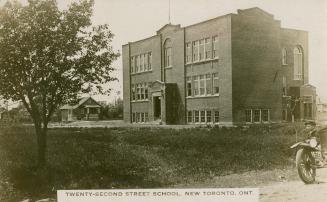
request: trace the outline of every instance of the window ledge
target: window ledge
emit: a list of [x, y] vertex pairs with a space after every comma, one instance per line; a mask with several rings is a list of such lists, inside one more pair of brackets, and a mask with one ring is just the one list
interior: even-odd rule
[[198, 61], [196, 61], [184, 64], [186, 65], [199, 64], [213, 61], [219, 60], [219, 58], [212, 58], [214, 59], [209, 59]]
[[169, 67], [163, 67], [166, 69], [172, 69], [172, 66], [167, 66]]
[[136, 100], [130, 102], [132, 103], [136, 103], [149, 102], [148, 98], [147, 100]]
[[188, 96], [185, 98], [190, 99], [205, 98], [207, 98], [219, 97], [219, 94], [214, 94], [216, 95], [212, 95], [200, 96]]
[[147, 70], [149, 71], [145, 71], [136, 73], [131, 73], [131, 75], [137, 75], [145, 73], [152, 73], [152, 70]]
[[281, 65], [283, 66], [287, 66], [289, 64], [286, 63], [284, 64]]

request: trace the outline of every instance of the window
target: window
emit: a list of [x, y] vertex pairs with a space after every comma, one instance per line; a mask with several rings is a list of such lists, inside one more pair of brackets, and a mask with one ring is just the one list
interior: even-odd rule
[[303, 78], [303, 55], [302, 51], [300, 47], [295, 47], [294, 50], [294, 80], [302, 80]]
[[139, 84], [140, 86], [141, 91], [140, 89], [141, 93], [140, 91], [141, 94], [141, 100], [144, 100], [145, 98], [144, 85], [145, 84]]
[[192, 111], [188, 111], [187, 116], [187, 121], [188, 123], [192, 123], [193, 121], [193, 116], [191, 115], [193, 115]]
[[148, 54], [144, 54], [144, 71], [148, 71]]
[[134, 57], [131, 57], [131, 62], [130, 66], [131, 70], [131, 73], [134, 73]]
[[192, 50], [191, 43], [189, 42], [187, 43], [186, 44], [186, 64], [193, 62], [192, 61]]
[[206, 111], [206, 122], [208, 123], [212, 122], [211, 111]]
[[199, 60], [198, 56], [199, 54], [199, 41], [194, 41], [193, 44], [193, 60], [194, 62]]
[[262, 109], [261, 112], [261, 120], [264, 122], [268, 122], [269, 120], [269, 110], [267, 109]]
[[193, 95], [195, 96], [199, 95], [199, 76], [193, 76], [193, 84], [194, 82], [193, 88], [194, 86], [193, 91]]
[[192, 96], [192, 82], [191, 77], [187, 77], [186, 80], [187, 92], [187, 96]]
[[218, 36], [214, 36], [213, 39], [213, 58], [218, 58]]
[[262, 121], [260, 120], [261, 116], [260, 112], [261, 114], [261, 110], [257, 109], [256, 109], [254, 110], [253, 111], [253, 122], [258, 122]]
[[136, 100], [135, 89], [135, 85], [133, 84], [131, 85], [132, 97], [132, 101], [135, 100]]
[[164, 67], [171, 67], [172, 65], [172, 43], [170, 39], [168, 39], [165, 41], [164, 48]]
[[211, 78], [211, 74], [206, 74], [206, 95], [210, 95], [212, 92], [212, 85]]
[[140, 115], [140, 122], [143, 123], [145, 122], [145, 116], [143, 112], [141, 112]]
[[145, 95], [144, 94], [145, 99], [148, 99], [148, 92], [149, 94], [148, 89], [148, 83], [145, 83], [145, 85], [144, 89], [145, 87], [144, 91]]
[[146, 111], [144, 114], [145, 118], [145, 122], [148, 122], [148, 113]]
[[171, 52], [172, 48], [168, 47], [170, 48], [166, 48], [165, 50], [165, 54], [164, 52], [165, 56], [165, 59], [164, 64], [165, 62], [165, 67], [171, 67], [172, 66], [171, 61]]
[[144, 71], [144, 56], [142, 53], [140, 56], [140, 62], [139, 71], [142, 72]]
[[213, 93], [215, 94], [219, 94], [219, 82], [218, 73], [214, 73], [213, 76]]
[[148, 70], [151, 71], [152, 69], [152, 54], [150, 51], [148, 54]]
[[252, 110], [248, 109], [250, 110], [245, 110], [245, 121], [248, 122], [252, 122]]
[[140, 84], [136, 84], [136, 88], [137, 100], [141, 100], [141, 88]]
[[140, 122], [140, 113], [138, 112], [136, 112], [136, 122], [135, 120], [136, 123]]
[[201, 123], [205, 123], [206, 120], [206, 116], [205, 111], [200, 111], [200, 121]]
[[199, 41], [199, 59], [200, 61], [204, 60], [205, 56], [204, 53], [205, 55], [205, 43], [204, 45], [205, 40], [203, 39]]
[[282, 51], [282, 65], [287, 65], [287, 52], [286, 48], [283, 48]]
[[135, 117], [135, 113], [132, 113], [132, 123], [135, 123], [136, 121]]
[[140, 61], [139, 56], [135, 56], [135, 61], [136, 59], [135, 64], [135, 73], [139, 72]]
[[194, 111], [194, 121], [195, 123], [199, 123], [199, 111]]
[[200, 95], [205, 95], [205, 84], [206, 78], [205, 80], [205, 75], [200, 75]]
[[210, 38], [206, 38], [205, 41], [205, 59], [211, 59], [211, 42]]
[[214, 111], [214, 122], [217, 123], [219, 122], [219, 111]]

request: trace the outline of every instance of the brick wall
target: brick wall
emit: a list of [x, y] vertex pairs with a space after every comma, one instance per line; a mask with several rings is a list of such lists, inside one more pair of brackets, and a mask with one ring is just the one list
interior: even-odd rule
[[280, 22], [273, 19], [273, 17], [259, 9], [252, 9], [254, 10], [239, 11], [238, 15], [233, 15], [232, 20], [232, 40], [233, 92], [233, 118], [235, 123], [241, 122], [245, 122], [245, 109], [270, 109], [270, 121], [280, 121], [282, 117], [282, 99], [281, 72], [280, 29]]

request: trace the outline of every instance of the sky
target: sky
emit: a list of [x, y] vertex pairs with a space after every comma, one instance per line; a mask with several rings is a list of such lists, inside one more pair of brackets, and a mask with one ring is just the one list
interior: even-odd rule
[[[237, 9], [244, 9], [254, 7], [258, 7], [274, 15], [274, 19], [281, 20], [281, 27], [305, 30], [309, 32], [309, 83], [317, 87], [318, 96], [321, 97], [327, 101], [327, 24], [327, 0], [170, 0], [171, 20], [171, 24], [181, 24], [181, 26], [185, 26], [230, 13], [237, 13]], [[94, 13], [92, 19], [94, 24], [109, 24], [111, 30], [115, 35], [112, 44], [114, 49], [121, 52], [122, 45], [131, 42], [155, 35], [156, 31], [169, 22], [169, 0], [95, 0]], [[118, 96], [116, 92], [122, 90], [122, 59], [120, 58], [112, 64], [117, 70], [115, 74], [120, 82], [114, 82], [108, 85], [113, 88], [111, 96], [96, 96], [96, 99], [111, 101]], [[68, 4], [76, 0], [57, 0], [60, 8], [65, 9]]]

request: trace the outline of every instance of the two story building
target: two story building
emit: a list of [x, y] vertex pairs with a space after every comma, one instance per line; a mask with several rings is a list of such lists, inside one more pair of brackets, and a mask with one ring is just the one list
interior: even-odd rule
[[282, 28], [279, 20], [274, 19], [274, 16], [256, 7], [243, 10], [238, 10], [236, 14], [232, 13], [185, 27], [169, 24], [162, 27], [154, 36], [123, 45], [122, 51], [123, 61], [123, 75], [124, 121], [133, 123], [158, 122], [165, 124], [220, 124], [225, 125], [249, 123], [264, 123], [308, 119], [315, 119], [315, 88], [308, 84], [308, 35], [306, 31]]

